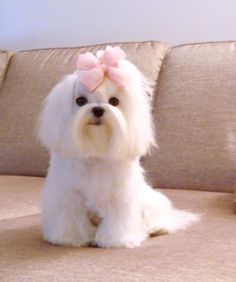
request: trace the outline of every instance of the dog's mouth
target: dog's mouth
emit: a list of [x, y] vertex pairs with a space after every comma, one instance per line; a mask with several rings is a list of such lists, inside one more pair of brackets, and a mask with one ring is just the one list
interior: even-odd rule
[[95, 126], [99, 126], [104, 124], [101, 119], [97, 119], [97, 120], [90, 121], [88, 124], [88, 125]]

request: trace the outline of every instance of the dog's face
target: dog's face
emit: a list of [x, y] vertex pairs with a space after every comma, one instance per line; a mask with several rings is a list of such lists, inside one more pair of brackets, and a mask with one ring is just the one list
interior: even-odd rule
[[127, 60], [123, 60], [119, 65], [127, 74], [127, 82], [125, 87], [120, 88], [115, 85], [106, 77], [102, 84], [91, 93], [79, 82], [80, 71], [68, 76], [54, 88], [48, 97], [45, 102], [45, 106], [40, 117], [39, 135], [42, 143], [48, 147], [50, 151], [75, 158], [87, 158], [92, 157], [114, 159], [121, 159], [136, 158], [146, 154], [151, 145], [155, 144], [153, 133], [150, 100], [150, 89], [144, 78], [137, 68]]

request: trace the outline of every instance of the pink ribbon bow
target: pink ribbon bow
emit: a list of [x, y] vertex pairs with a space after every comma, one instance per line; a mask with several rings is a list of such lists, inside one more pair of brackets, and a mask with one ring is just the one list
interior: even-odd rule
[[103, 82], [105, 75], [116, 85], [119, 87], [123, 87], [125, 85], [126, 77], [126, 73], [120, 68], [118, 64], [120, 60], [124, 59], [126, 56], [125, 52], [118, 46], [115, 47], [107, 46], [104, 51], [99, 51], [97, 57], [90, 52], [85, 53], [78, 56], [77, 67], [80, 71], [79, 77], [79, 81], [91, 92], [93, 91]]

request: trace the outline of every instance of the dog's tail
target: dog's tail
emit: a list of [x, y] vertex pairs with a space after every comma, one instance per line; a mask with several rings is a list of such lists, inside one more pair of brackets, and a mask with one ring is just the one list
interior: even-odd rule
[[192, 213], [188, 211], [182, 210], [180, 210], [173, 208], [171, 212], [163, 218], [163, 225], [164, 225], [167, 232], [169, 233], [173, 233], [178, 230], [185, 230], [188, 226], [197, 221], [200, 219], [200, 215]]
[[200, 215], [192, 213], [188, 211], [175, 209], [174, 208], [166, 214], [156, 218], [156, 219], [153, 218], [146, 227], [148, 227], [146, 230], [148, 234], [152, 236], [157, 235], [159, 235], [167, 233], [173, 233], [178, 230], [185, 230], [188, 226], [197, 221], [200, 219]]

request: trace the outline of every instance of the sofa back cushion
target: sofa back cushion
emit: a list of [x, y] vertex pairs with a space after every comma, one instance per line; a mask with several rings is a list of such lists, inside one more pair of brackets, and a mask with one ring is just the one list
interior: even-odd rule
[[236, 42], [223, 42], [221, 43], [212, 43], [185, 45], [173, 48], [164, 61], [159, 78], [159, 87], [154, 112], [157, 129], [157, 134], [159, 149], [154, 151], [151, 157], [146, 160], [146, 165], [151, 179], [155, 186], [221, 191], [233, 191], [236, 181]]
[[[40, 146], [36, 138], [35, 129], [35, 124], [41, 108], [42, 101], [58, 81], [65, 75], [71, 73], [75, 70], [76, 61], [78, 53], [90, 51], [94, 52], [106, 46], [98, 45], [89, 47], [25, 51], [17, 53], [12, 57], [3, 86], [0, 97], [0, 174], [30, 175], [45, 176], [48, 165], [48, 152]], [[129, 59], [138, 66], [143, 73], [155, 84], [157, 80], [162, 61], [166, 54], [168, 49], [168, 45], [157, 42], [145, 42], [143, 43], [129, 43], [115, 44], [121, 46], [127, 53]]]

